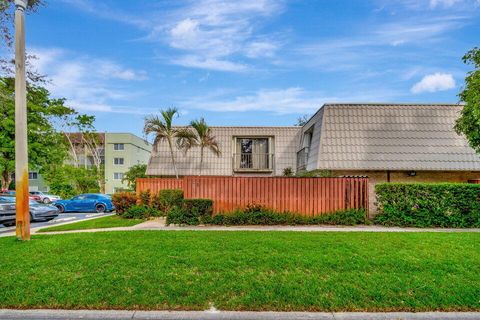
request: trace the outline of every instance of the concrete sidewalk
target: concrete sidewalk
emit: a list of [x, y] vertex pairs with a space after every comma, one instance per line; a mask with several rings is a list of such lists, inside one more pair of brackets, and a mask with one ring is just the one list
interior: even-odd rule
[[235, 312], [213, 311], [141, 311], [101, 310], [97, 311], [93, 310], [0, 310], [0, 319], [22, 319], [26, 320], [53, 319], [57, 320], [64, 319], [94, 319], [98, 320], [109, 319], [151, 319], [174, 320], [255, 320], [331, 320], [431, 320], [467, 320], [480, 319], [480, 313], [470, 312], [429, 312], [415, 313], [399, 312], [385, 313], [341, 312], [322, 312], [318, 313], [312, 312]]
[[165, 226], [165, 218], [156, 218], [131, 227], [121, 227], [101, 229], [94, 229], [52, 232], [43, 232], [39, 234], [59, 234], [85, 232], [98, 232], [121, 231], [155, 230], [160, 231], [279, 231], [283, 232], [287, 231], [304, 232], [480, 232], [479, 228], [458, 229], [448, 228], [411, 228], [389, 227], [374, 225], [344, 226], [313, 225], [291, 226], [216, 226], [212, 225], [200, 226]]

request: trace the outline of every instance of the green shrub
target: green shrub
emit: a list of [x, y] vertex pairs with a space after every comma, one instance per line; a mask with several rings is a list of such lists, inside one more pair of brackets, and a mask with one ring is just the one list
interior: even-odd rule
[[283, 176], [287, 177], [291, 177], [294, 176], [294, 172], [292, 168], [293, 167], [287, 167], [283, 169]]
[[152, 195], [150, 191], [151, 190], [144, 190], [146, 191], [141, 191], [139, 195], [140, 204], [147, 206], [150, 206], [152, 201]]
[[237, 210], [231, 213], [216, 215], [209, 220], [208, 223], [218, 225], [318, 225], [322, 224], [337, 225], [354, 225], [366, 223], [366, 215], [364, 210], [357, 210], [353, 209], [325, 214], [313, 217], [307, 216], [303, 216], [298, 214], [286, 212], [282, 213], [259, 206], [249, 206], [244, 210]]
[[301, 171], [297, 173], [297, 176], [300, 177], [322, 177], [320, 178], [332, 177], [333, 175], [333, 174], [330, 170], [316, 169], [315, 170], [307, 171]]
[[152, 196], [150, 204], [153, 208], [157, 209], [160, 213], [160, 215], [165, 215], [174, 207], [179, 207], [183, 204], [184, 195], [182, 190], [174, 189], [166, 189], [160, 191], [156, 196]]
[[122, 214], [129, 208], [135, 205], [137, 201], [137, 197], [135, 193], [131, 192], [120, 192], [112, 195], [112, 203], [114, 204], [115, 208], [117, 214]]
[[211, 217], [213, 213], [213, 201], [210, 199], [184, 199], [183, 204], [183, 209], [186, 210], [191, 211], [194, 215], [198, 216], [201, 220], [205, 219], [207, 217]]
[[128, 219], [145, 219], [150, 217], [150, 210], [152, 209], [144, 205], [135, 205], [130, 207], [122, 213], [122, 217]]
[[471, 184], [449, 183], [434, 184], [424, 183], [406, 184], [408, 183], [387, 183], [376, 185], [377, 205], [379, 213], [374, 219], [374, 223], [390, 226], [433, 227], [452, 227], [456, 228], [473, 227], [480, 227], [480, 185]]
[[167, 219], [166, 221], [167, 225], [171, 224], [188, 225], [197, 225], [207, 223], [210, 221], [213, 211], [213, 201], [209, 199], [184, 199], [182, 206], [174, 206], [170, 208], [167, 214]]

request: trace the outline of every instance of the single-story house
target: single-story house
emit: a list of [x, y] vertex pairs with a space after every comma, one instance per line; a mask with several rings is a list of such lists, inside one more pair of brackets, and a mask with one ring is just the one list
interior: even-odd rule
[[[454, 104], [388, 104], [372, 103], [364, 104], [330, 103], [322, 106], [303, 127], [213, 127], [213, 132], [219, 143], [222, 154], [218, 157], [206, 151], [203, 175], [266, 176], [278, 176], [283, 174], [284, 169], [291, 167], [293, 171], [330, 170], [333, 176], [366, 176], [370, 177], [371, 209], [374, 201], [374, 184], [381, 182], [461, 182], [480, 178], [480, 157], [468, 144], [465, 138], [455, 132], [453, 126], [463, 106]], [[156, 151], [152, 152], [147, 171], [147, 175], [170, 176], [174, 174], [168, 149], [166, 143], [158, 143]], [[193, 150], [185, 154], [179, 150], [175, 150], [179, 175], [199, 175], [199, 151]]]

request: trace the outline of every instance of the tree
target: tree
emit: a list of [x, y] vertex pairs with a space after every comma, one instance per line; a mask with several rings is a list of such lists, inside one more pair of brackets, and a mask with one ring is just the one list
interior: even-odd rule
[[460, 116], [456, 121], [455, 128], [458, 134], [463, 134], [467, 139], [471, 147], [478, 153], [480, 153], [480, 48], [476, 47], [464, 54], [463, 59], [464, 63], [473, 65], [475, 70], [468, 72], [465, 81], [465, 86], [459, 96], [461, 101], [465, 103]]
[[[14, 38], [13, 34], [14, 28], [14, 15], [15, 9], [14, 0], [0, 0], [0, 46], [7, 48], [6, 52], [13, 57], [13, 52]], [[27, 80], [32, 83], [40, 84], [45, 82], [45, 77], [39, 74], [33, 67], [31, 61], [36, 59], [35, 55], [26, 54], [26, 70]], [[0, 57], [0, 73], [4, 76], [10, 77], [14, 75], [15, 63], [14, 59], [6, 57]], [[27, 14], [36, 12], [40, 6], [45, 5], [45, 0], [28, 0]]]
[[308, 115], [304, 115], [302, 116], [298, 118], [297, 117], [297, 121], [295, 125], [295, 126], [299, 126], [301, 127], [305, 125], [308, 121], [309, 120], [309, 116]]
[[135, 191], [136, 189], [136, 179], [139, 178], [145, 178], [146, 176], [147, 165], [145, 164], [136, 164], [138, 165], [131, 166], [128, 170], [124, 175], [124, 179], [123, 177], [122, 182], [127, 182], [128, 185], [131, 190]]
[[[52, 164], [56, 164], [63, 163], [67, 155], [67, 151], [62, 134], [56, 131], [54, 123], [54, 119], [58, 119], [67, 114], [76, 113], [73, 109], [66, 107], [63, 99], [51, 99], [47, 90], [41, 87], [32, 85], [27, 85], [27, 106], [29, 167], [41, 172], [45, 170]], [[12, 175], [15, 170], [15, 124], [14, 120], [15, 114], [14, 89], [15, 85], [13, 78], [0, 78], [0, 180], [2, 189], [7, 189], [12, 179]]]
[[100, 186], [97, 178], [98, 174], [95, 167], [92, 168], [78, 167], [68, 164], [62, 164], [57, 166], [53, 166], [43, 173], [43, 177], [48, 183], [51, 192], [60, 196], [63, 198], [69, 198], [75, 195], [85, 193], [96, 193], [100, 191]]
[[192, 121], [190, 125], [194, 132], [186, 131], [182, 134], [182, 138], [180, 141], [180, 147], [186, 151], [194, 147], [200, 147], [200, 165], [199, 169], [200, 175], [202, 174], [204, 158], [204, 150], [205, 148], [209, 149], [212, 153], [218, 157], [221, 153], [216, 137], [212, 135], [211, 128], [207, 124], [203, 118]]
[[147, 116], [145, 119], [145, 123], [143, 131], [146, 136], [153, 133], [155, 136], [153, 144], [153, 148], [155, 152], [158, 151], [158, 144], [163, 141], [167, 142], [175, 175], [177, 179], [179, 178], [176, 163], [174, 151], [174, 143], [178, 146], [183, 144], [184, 137], [189, 135], [184, 128], [177, 128], [173, 126], [173, 120], [175, 116], [178, 116], [178, 110], [172, 107], [161, 111], [161, 117], [154, 115]]

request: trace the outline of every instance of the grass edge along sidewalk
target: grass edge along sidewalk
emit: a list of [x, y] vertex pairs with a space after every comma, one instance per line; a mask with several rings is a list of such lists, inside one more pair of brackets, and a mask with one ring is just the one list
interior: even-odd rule
[[[1, 238], [0, 245], [10, 254], [0, 256], [0, 308], [124, 309], [129, 310], [206, 310], [212, 307], [222, 310], [287, 311], [480, 311], [480, 277], [480, 258], [480, 233], [341, 233], [259, 232], [129, 231], [131, 232], [85, 233], [34, 236], [29, 243], [16, 242], [13, 238]], [[18, 257], [22, 257], [22, 264], [18, 264]]]
[[110, 228], [121, 227], [128, 227], [136, 225], [145, 221], [142, 219], [126, 219], [122, 218], [117, 215], [110, 215], [108, 216], [100, 217], [92, 219], [54, 226], [42, 228], [36, 232], [40, 233], [44, 232], [67, 231], [79, 230], [96, 229]]
[[128, 320], [126, 319], [193, 320], [223, 320], [227, 319], [246, 320], [254, 319], [259, 320], [303, 320], [307, 319], [314, 320], [333, 320], [340, 319], [345, 320], [386, 319], [399, 320], [436, 320], [440, 319], [447, 320], [477, 320], [480, 314], [473, 312], [422, 312], [418, 313], [398, 312], [381, 313], [345, 312], [338, 313], [332, 312], [282, 312], [220, 311], [216, 310], [198, 311], [158, 311], [94, 310], [22, 310], [0, 310], [0, 319], [16, 319], [27, 320], [50, 319], [93, 319], [98, 320], [105, 319]]

